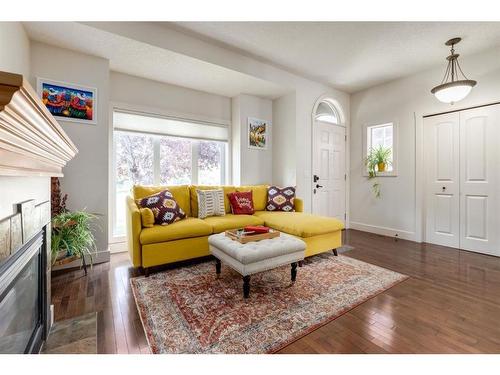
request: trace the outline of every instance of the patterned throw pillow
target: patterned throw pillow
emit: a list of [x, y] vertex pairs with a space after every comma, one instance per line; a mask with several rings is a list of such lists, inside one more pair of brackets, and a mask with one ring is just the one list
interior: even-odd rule
[[236, 215], [242, 214], [246, 214], [251, 215], [255, 212], [253, 202], [253, 195], [251, 190], [246, 192], [236, 192], [228, 194], [227, 195], [229, 199], [231, 207], [232, 213]]
[[294, 211], [295, 187], [287, 187], [281, 188], [274, 186], [270, 186], [268, 189], [268, 199], [266, 207], [266, 211], [283, 211], [290, 212]]
[[225, 216], [224, 193], [223, 189], [215, 189], [213, 190], [197, 190], [198, 204], [198, 218], [203, 219], [210, 216]]
[[171, 192], [168, 189], [163, 191], [136, 201], [139, 206], [143, 208], [149, 208], [153, 212], [155, 225], [168, 225], [185, 218], [187, 216], [175, 200]]

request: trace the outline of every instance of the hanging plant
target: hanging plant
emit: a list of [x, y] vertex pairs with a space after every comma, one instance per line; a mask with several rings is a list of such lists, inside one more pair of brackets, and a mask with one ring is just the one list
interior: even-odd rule
[[[371, 148], [365, 160], [365, 164], [368, 170], [368, 178], [369, 180], [377, 178], [377, 172], [385, 172], [390, 164], [391, 166], [391, 157], [392, 151], [390, 148], [380, 145], [374, 148]], [[374, 181], [372, 185], [372, 190], [376, 198], [379, 198], [381, 194], [380, 183]]]

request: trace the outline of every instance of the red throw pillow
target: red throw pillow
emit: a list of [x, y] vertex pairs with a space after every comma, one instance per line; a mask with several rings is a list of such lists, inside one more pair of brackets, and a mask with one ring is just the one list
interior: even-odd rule
[[236, 215], [242, 214], [246, 214], [251, 215], [255, 212], [253, 203], [253, 199], [252, 190], [247, 192], [236, 192], [227, 194], [230, 202], [232, 213]]

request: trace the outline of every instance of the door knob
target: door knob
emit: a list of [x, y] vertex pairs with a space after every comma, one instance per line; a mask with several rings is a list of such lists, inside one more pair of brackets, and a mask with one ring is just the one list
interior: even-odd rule
[[443, 185], [442, 190], [445, 191], [446, 189], [445, 185], [444, 187]]
[[316, 183], [316, 188], [321, 188], [324, 186], [317, 184]]

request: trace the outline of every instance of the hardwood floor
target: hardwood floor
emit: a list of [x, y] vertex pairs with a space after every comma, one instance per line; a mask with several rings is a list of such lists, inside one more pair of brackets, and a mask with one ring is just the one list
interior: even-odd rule
[[[429, 244], [419, 244], [403, 240], [396, 241], [390, 238], [349, 229], [346, 233], [346, 243], [355, 249], [342, 255], [358, 259], [408, 275], [409, 279], [382, 293], [283, 349], [280, 353], [500, 353], [500, 258], [477, 254]], [[131, 267], [126, 253], [112, 255], [110, 263], [94, 266], [87, 277], [83, 277], [83, 271], [77, 270], [54, 276], [52, 286], [52, 297], [55, 308], [55, 320], [62, 320], [94, 311], [98, 311], [98, 353], [149, 353], [148, 347], [129, 284], [129, 279], [137, 274]]]

